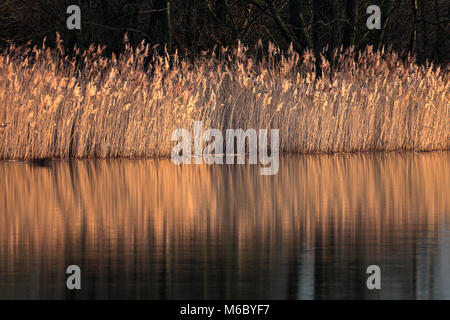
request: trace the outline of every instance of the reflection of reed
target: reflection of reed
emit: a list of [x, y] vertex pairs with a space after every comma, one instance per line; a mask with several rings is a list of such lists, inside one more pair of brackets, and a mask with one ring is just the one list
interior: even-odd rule
[[[78, 263], [86, 272], [88, 290], [82, 292], [87, 296], [187, 298], [196, 297], [266, 298], [340, 296], [351, 283], [365, 284], [364, 270], [356, 280], [346, 261], [357, 260], [362, 268], [372, 263], [388, 264], [394, 260], [397, 266], [387, 270], [387, 276], [397, 279], [407, 287], [389, 291], [391, 295], [405, 297], [405, 292], [417, 290], [414, 280], [424, 264], [437, 257], [422, 248], [431, 242], [437, 245], [450, 216], [450, 202], [445, 193], [450, 189], [449, 168], [450, 153], [412, 154], [390, 154], [282, 157], [278, 176], [259, 176], [258, 168], [251, 166], [176, 166], [167, 161], [139, 160], [114, 160], [55, 162], [48, 168], [35, 167], [22, 163], [0, 162], [0, 200], [0, 283], [7, 284], [0, 292], [0, 297], [65, 297], [65, 266]], [[421, 290], [443, 294], [441, 289], [420, 284]], [[336, 275], [333, 270], [348, 270], [344, 275]]]

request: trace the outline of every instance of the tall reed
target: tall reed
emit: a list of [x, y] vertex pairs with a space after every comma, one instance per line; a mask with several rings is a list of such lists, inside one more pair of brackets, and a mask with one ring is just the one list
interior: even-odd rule
[[12, 47], [0, 54], [0, 159], [143, 157], [168, 157], [175, 142], [171, 141], [171, 132], [177, 128], [192, 128], [194, 121], [202, 120], [204, 128], [271, 128], [280, 130], [280, 150], [284, 152], [350, 152], [408, 150], [422, 151], [448, 150], [450, 145], [449, 107], [450, 93], [449, 71], [433, 65], [418, 66], [413, 59], [401, 60], [396, 53], [374, 52], [369, 48], [362, 52], [336, 50], [331, 62], [322, 57], [323, 78], [316, 78], [314, 58], [310, 50], [301, 55], [290, 50], [284, 54], [271, 44], [261, 59], [255, 59], [242, 44], [231, 50], [222, 49], [219, 53], [206, 53], [193, 61], [177, 56], [151, 54], [149, 46], [142, 44], [136, 48], [126, 47], [122, 55], [109, 58], [102, 55], [102, 48], [92, 46], [84, 52], [68, 57], [60, 44], [55, 50], [45, 47]]

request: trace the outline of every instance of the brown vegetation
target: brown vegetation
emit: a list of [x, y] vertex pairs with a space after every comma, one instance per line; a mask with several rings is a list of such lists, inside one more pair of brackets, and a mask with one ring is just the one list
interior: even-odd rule
[[411, 59], [403, 62], [395, 53], [373, 52], [371, 48], [357, 54], [353, 50], [336, 51], [331, 62], [322, 57], [323, 78], [316, 78], [314, 56], [309, 50], [301, 56], [291, 50], [285, 55], [273, 46], [269, 46], [269, 52], [260, 59], [254, 60], [242, 44], [233, 50], [222, 50], [220, 57], [213, 54], [204, 54], [193, 62], [176, 56], [149, 55], [149, 46], [142, 45], [134, 50], [129, 45], [120, 57], [105, 58], [100, 47], [90, 49], [74, 57], [65, 56], [63, 48], [11, 48], [0, 55], [0, 123], [6, 124], [0, 128], [0, 159], [143, 157], [167, 157], [175, 143], [171, 141], [171, 134], [175, 128], [192, 128], [193, 121], [202, 120], [204, 128], [269, 128], [280, 129], [280, 150], [284, 152], [343, 152], [409, 150], [421, 151], [448, 150], [450, 145], [449, 109], [450, 87], [448, 71], [432, 65], [419, 66]]

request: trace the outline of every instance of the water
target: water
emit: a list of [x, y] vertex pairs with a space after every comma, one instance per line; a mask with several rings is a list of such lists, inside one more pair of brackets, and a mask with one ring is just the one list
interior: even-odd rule
[[[407, 153], [335, 155], [282, 156], [278, 175], [260, 176], [258, 167], [249, 165], [221, 166], [193, 165], [177, 166], [166, 160], [95, 160], [51, 162], [48, 167], [19, 162], [0, 162], [0, 299], [64, 299], [68, 298], [169, 299], [339, 299], [343, 298], [378, 299], [450, 299], [450, 153]], [[82, 268], [82, 291], [66, 290], [66, 267], [73, 264]], [[366, 268], [373, 264], [381, 266], [381, 290], [368, 290]]]

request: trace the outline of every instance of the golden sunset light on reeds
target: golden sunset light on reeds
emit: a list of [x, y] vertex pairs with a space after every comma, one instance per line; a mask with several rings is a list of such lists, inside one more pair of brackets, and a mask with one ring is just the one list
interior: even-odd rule
[[[417, 316], [420, 303], [385, 308], [369, 300], [450, 300], [450, 31], [450, 0], [132, 0], [51, 1], [47, 0], [0, 0], [0, 306], [1, 300], [64, 300], [63, 310], [57, 311], [55, 301], [40, 310], [37, 304], [24, 307], [11, 303], [11, 315], [21, 318], [21, 311], [31, 311], [33, 316], [128, 318], [140, 313], [151, 319], [297, 319], [311, 314], [317, 317], [340, 316], [408, 318], [406, 310]], [[426, 305], [425, 314], [438, 313], [437, 305]], [[76, 300], [109, 300], [96, 305]], [[99, 307], [97, 315], [84, 306]], [[351, 300], [311, 302], [300, 300]]]
[[[246, 49], [241, 45], [219, 57], [209, 55], [192, 62], [173, 56], [153, 56], [153, 62], [147, 70], [144, 65], [149, 53], [149, 47], [142, 45], [134, 50], [129, 47], [120, 57], [104, 58], [99, 47], [92, 47], [81, 55], [81, 66], [75, 67], [75, 58], [61, 55], [61, 51], [44, 48], [13, 48], [0, 55], [0, 77], [5, 80], [0, 83], [0, 121], [7, 124], [0, 132], [3, 142], [0, 146], [0, 158], [11, 159], [142, 157], [169, 157], [172, 148], [171, 133], [178, 128], [191, 128], [194, 121], [202, 121], [205, 127], [222, 129], [233, 128], [276, 128], [280, 130], [280, 152], [319, 153], [404, 150], [419, 151], [448, 150], [450, 145], [449, 103], [450, 99], [450, 77], [448, 72], [432, 65], [419, 67], [412, 61], [401, 61], [396, 54], [385, 54], [368, 49], [358, 56], [353, 51], [335, 52], [339, 57], [332, 71], [327, 60], [323, 61], [322, 69], [326, 76], [316, 80], [312, 52], [307, 52], [302, 56], [291, 51], [286, 57], [280, 55], [279, 49], [271, 46], [268, 54], [259, 64], [245, 53]], [[24, 58], [23, 50], [29, 52], [30, 57]]]

